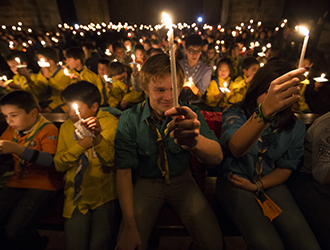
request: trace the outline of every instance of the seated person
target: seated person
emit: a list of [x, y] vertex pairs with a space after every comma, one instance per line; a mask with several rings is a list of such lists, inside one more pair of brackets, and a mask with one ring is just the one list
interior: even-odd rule
[[50, 47], [46, 47], [39, 50], [38, 49], [37, 56], [40, 62], [42, 60], [50, 65], [46, 67], [41, 67], [39, 74], [37, 76], [36, 82], [37, 86], [45, 86], [42, 92], [42, 97], [38, 98], [39, 102], [43, 104], [42, 108], [43, 108], [42, 112], [48, 113], [53, 112], [62, 112], [66, 111], [62, 109], [63, 103], [60, 97], [61, 91], [67, 87], [71, 82], [70, 77], [64, 74], [64, 69], [58, 64], [59, 60], [59, 56], [57, 52], [54, 48]]
[[85, 59], [86, 61], [85, 55], [83, 49], [82, 49], [78, 47], [74, 47], [69, 49], [65, 52], [66, 62], [69, 68], [70, 78], [74, 80], [70, 82], [75, 82], [84, 80], [93, 83], [94, 85], [98, 86], [98, 78], [96, 74], [85, 66]]
[[285, 183], [293, 171], [297, 170], [298, 165], [303, 154], [303, 147], [305, 131], [305, 125], [295, 117], [290, 106], [299, 99], [299, 82], [306, 70], [302, 68], [292, 71], [290, 64], [278, 60], [269, 62], [257, 72], [250, 85], [242, 102], [225, 110], [222, 115], [223, 124], [220, 142], [224, 151], [224, 159], [220, 171], [222, 172], [217, 181], [217, 192], [218, 198], [224, 209], [239, 229], [246, 242], [248, 249], [321, 249], [314, 235], [299, 209]]
[[[173, 107], [172, 81], [170, 67], [170, 60], [167, 54], [160, 54], [149, 58], [140, 71], [141, 85], [148, 97], [146, 101], [123, 112], [118, 123], [115, 142], [115, 165], [117, 169], [116, 181], [118, 196], [123, 215], [122, 230], [117, 246], [118, 249], [147, 249], [147, 245], [150, 234], [156, 222], [163, 204], [167, 202], [171, 205], [187, 229], [198, 249], [222, 249], [222, 235], [216, 218], [210, 206], [196, 183], [189, 170], [191, 154], [195, 155], [200, 161], [210, 164], [219, 164], [222, 159], [222, 150], [213, 131], [211, 131], [197, 107], [180, 103], [181, 107]], [[182, 88], [184, 80], [184, 73], [179, 63], [176, 63], [178, 78], [178, 94]], [[136, 178], [133, 189], [132, 176], [135, 172]]]
[[143, 65], [143, 64], [146, 60], [145, 55], [145, 51], [143, 45], [139, 44], [135, 46], [135, 52], [136, 62], [142, 65]]
[[39, 114], [40, 107], [36, 98], [32, 93], [22, 90], [16, 90], [2, 97], [0, 104], [1, 113], [5, 116], [8, 126], [4, 133], [0, 136], [0, 154], [12, 154], [14, 161], [14, 173], [10, 178], [5, 187], [0, 190], [0, 230], [1, 248], [7, 249], [6, 244], [8, 245], [8, 249], [45, 249], [47, 243], [47, 239], [40, 237], [33, 224], [38, 214], [56, 191], [62, 188], [63, 180], [63, 175], [56, 172], [53, 163], [53, 156], [56, 151], [58, 130], [56, 126]]
[[249, 87], [250, 83], [258, 69], [259, 69], [259, 62], [253, 57], [248, 57], [243, 60], [242, 65], [243, 76], [238, 76], [232, 84], [232, 95], [229, 101], [232, 103], [236, 103], [242, 101], [246, 92], [247, 88]]
[[185, 73], [185, 82], [188, 82], [190, 77], [193, 83], [193, 84], [186, 87], [182, 89], [180, 96], [180, 100], [194, 103], [194, 104], [203, 102], [202, 97], [210, 83], [212, 74], [212, 70], [210, 66], [205, 62], [200, 59], [202, 51], [202, 40], [200, 36], [196, 34], [194, 34], [187, 37], [185, 41], [185, 50], [186, 58], [179, 61]]
[[86, 62], [85, 60], [85, 65], [92, 71], [96, 74], [98, 73], [97, 66], [98, 68], [98, 62], [101, 58], [101, 57], [95, 47], [91, 42], [89, 42], [82, 45], [82, 48], [85, 54]]
[[119, 62], [123, 64], [128, 65], [131, 59], [130, 56], [125, 55], [125, 53], [124, 49], [123, 44], [117, 41], [112, 44], [113, 50], [113, 54], [111, 58], [110, 59], [111, 62]]
[[216, 77], [216, 72], [217, 67], [216, 67], [220, 59], [219, 54], [216, 49], [216, 44], [214, 43], [209, 43], [207, 49], [206, 56], [205, 60], [212, 69], [212, 76], [215, 77]]
[[5, 82], [0, 81], [0, 86], [6, 88], [9, 92], [18, 89], [22, 89], [30, 92], [37, 96], [40, 90], [37, 86], [35, 82], [37, 75], [31, 72], [27, 67], [27, 61], [28, 61], [24, 53], [20, 51], [13, 51], [7, 56], [6, 60], [11, 70], [14, 74], [12, 81], [4, 83]]
[[[116, 128], [119, 120], [109, 113], [99, 109], [101, 97], [97, 87], [91, 83], [85, 81], [81, 81], [70, 85], [63, 91], [61, 96], [68, 106], [70, 119], [62, 124], [59, 137], [58, 146], [54, 160], [55, 166], [57, 171], [66, 173], [65, 194], [65, 198], [63, 214], [65, 221], [64, 228], [66, 249], [98, 249], [103, 250], [110, 249], [114, 249], [115, 243], [120, 221], [120, 210], [115, 189], [114, 148], [114, 141]], [[78, 107], [76, 113], [73, 107], [74, 102]]]
[[97, 69], [98, 67], [98, 83], [97, 85], [99, 90], [101, 94], [101, 105], [102, 107], [106, 107], [109, 106], [108, 99], [109, 101], [109, 93], [112, 86], [112, 80], [110, 76], [110, 68], [109, 70], [110, 61], [107, 59], [100, 59], [98, 62]]
[[232, 67], [231, 62], [228, 58], [224, 58], [219, 61], [217, 68], [217, 78], [211, 81], [206, 91], [206, 97], [205, 104], [213, 108], [213, 111], [221, 111], [226, 108], [230, 107], [228, 100], [233, 93], [231, 87], [232, 79], [231, 81]]
[[143, 97], [142, 92], [138, 92], [134, 90], [130, 81], [131, 72], [131, 68], [122, 64], [118, 62], [112, 62], [110, 65], [110, 74], [113, 80], [112, 88], [110, 89], [109, 98], [109, 103], [110, 107], [114, 107], [119, 109], [124, 110], [134, 104], [143, 101]]
[[238, 44], [236, 43], [235, 43], [231, 45], [228, 52], [228, 58], [232, 61], [233, 69], [233, 79], [237, 77], [239, 73], [239, 64], [240, 48]]
[[299, 176], [289, 183], [289, 187], [298, 205], [314, 233], [322, 249], [330, 249], [330, 241], [329, 237], [330, 229], [330, 216], [329, 212], [330, 206], [330, 128], [330, 111], [314, 121], [310, 128], [306, 132], [305, 146], [303, 167]]

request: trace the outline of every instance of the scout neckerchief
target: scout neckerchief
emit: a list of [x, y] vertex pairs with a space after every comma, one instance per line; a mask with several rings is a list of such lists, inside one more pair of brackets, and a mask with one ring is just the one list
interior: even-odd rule
[[201, 61], [200, 59], [197, 63], [197, 65], [192, 75], [190, 76], [189, 75], [188, 66], [188, 61], [189, 60], [185, 59], [185, 71], [186, 81], [189, 81], [189, 78], [191, 77], [193, 82], [194, 77], [198, 70], [200, 66], [201, 62]]
[[[170, 184], [169, 173], [169, 168], [165, 145], [164, 142], [165, 137], [167, 136], [169, 132], [167, 128], [164, 131], [162, 135], [151, 118], [152, 117], [149, 117], [145, 119], [145, 121], [149, 126], [157, 135], [157, 143], [159, 154], [158, 161], [157, 159], [157, 164], [161, 172], [163, 177], [165, 177], [165, 182], [166, 184]], [[143, 109], [145, 104], [145, 100], [142, 105], [142, 111]]]
[[[79, 164], [75, 172], [74, 183], [74, 197], [73, 202], [75, 205], [80, 198], [81, 198], [82, 194], [81, 186], [83, 178], [84, 173], [87, 168], [89, 164], [89, 159], [88, 161], [89, 155], [88, 148], [84, 153], [79, 156], [79, 160], [78, 162]], [[96, 157], [97, 157], [93, 147], [92, 146], [92, 150], [93, 158]], [[98, 111], [100, 110], [98, 110], [95, 115], [95, 117], [97, 117]]]
[[51, 78], [54, 78], [59, 72], [62, 68], [59, 64], [56, 70], [51, 76]]
[[[264, 215], [270, 219], [272, 221], [279, 215], [282, 213], [282, 210], [268, 197], [264, 191], [260, 186], [259, 181], [261, 177], [262, 173], [263, 157], [268, 148], [264, 146], [261, 136], [260, 136], [258, 140], [258, 144], [259, 150], [257, 157], [255, 172], [254, 183], [256, 183], [258, 190], [256, 193], [256, 198], [263, 211]], [[276, 133], [275, 129], [272, 134]]]
[[[38, 120], [31, 130], [28, 137], [25, 141], [23, 145], [23, 146], [27, 147], [31, 146], [32, 147], [35, 145], [32, 140], [44, 127], [53, 122], [51, 122], [41, 115], [39, 114]], [[20, 173], [20, 177], [23, 178], [24, 178], [24, 174], [29, 174], [27, 169], [26, 168], [26, 161], [20, 158], [19, 159]], [[18, 143], [17, 134], [16, 130], [14, 133], [13, 140], [16, 143]]]
[[127, 92], [127, 94], [131, 92], [130, 87], [128, 82], [123, 82], [125, 85], [127, 90], [126, 94]]
[[108, 102], [108, 100], [106, 88], [106, 84], [103, 80], [102, 76], [100, 76], [101, 81], [102, 85], [103, 102], [105, 102], [102, 104], [107, 104]]

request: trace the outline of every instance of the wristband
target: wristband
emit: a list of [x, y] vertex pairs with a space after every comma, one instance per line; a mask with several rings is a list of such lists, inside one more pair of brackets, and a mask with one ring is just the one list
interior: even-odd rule
[[254, 181], [253, 183], [255, 183], [257, 187], [257, 192], [255, 193], [259, 193], [263, 191], [263, 190], [260, 185], [258, 181]]
[[256, 119], [259, 117], [262, 122], [270, 123], [271, 122], [275, 119], [275, 116], [271, 117], [268, 117], [263, 114], [261, 107], [262, 103], [261, 102], [258, 106], [258, 108], [257, 106], [255, 110], [256, 116], [253, 118]]

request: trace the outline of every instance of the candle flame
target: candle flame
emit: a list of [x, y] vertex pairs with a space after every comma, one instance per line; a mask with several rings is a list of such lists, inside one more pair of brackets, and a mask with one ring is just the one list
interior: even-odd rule
[[192, 77], [189, 77], [189, 82], [192, 82], [193, 81]]
[[164, 12], [162, 13], [163, 21], [164, 21], [167, 28], [168, 29], [172, 29], [172, 21], [170, 16]]
[[228, 83], [226, 82], [224, 82], [224, 88], [227, 88]]
[[301, 33], [305, 36], [309, 36], [309, 31], [306, 27], [302, 26], [299, 26], [298, 28]]
[[142, 70], [141, 69], [141, 65], [139, 64], [137, 64], [138, 71]]
[[21, 64], [20, 58], [18, 57], [16, 57], [15, 60], [18, 64]]
[[66, 76], [70, 76], [69, 70], [66, 68], [64, 68], [64, 71], [63, 71]]
[[322, 73], [321, 76], [321, 78], [324, 78], [325, 77], [325, 73]]

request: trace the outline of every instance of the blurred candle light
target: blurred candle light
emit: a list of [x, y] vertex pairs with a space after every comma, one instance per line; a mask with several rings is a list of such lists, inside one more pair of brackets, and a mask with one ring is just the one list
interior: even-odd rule
[[80, 121], [82, 118], [79, 111], [78, 106], [76, 103], [73, 103], [72, 106], [74, 108], [75, 112], [79, 119]]
[[178, 107], [179, 106], [178, 101], [177, 84], [176, 65], [175, 53], [174, 46], [174, 34], [172, 26], [172, 21], [169, 15], [167, 15], [164, 11], [162, 14], [163, 20], [168, 30], [167, 36], [168, 35], [169, 46], [169, 50], [171, 67], [172, 84], [173, 98], [173, 105], [174, 107]]

